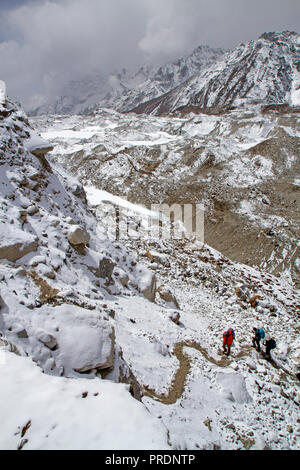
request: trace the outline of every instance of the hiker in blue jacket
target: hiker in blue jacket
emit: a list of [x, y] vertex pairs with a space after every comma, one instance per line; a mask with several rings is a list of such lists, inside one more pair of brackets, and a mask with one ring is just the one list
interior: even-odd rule
[[265, 336], [264, 330], [255, 327], [253, 328], [254, 336], [252, 339], [253, 343], [253, 347], [257, 347], [257, 351], [260, 351], [260, 342]]
[[258, 328], [253, 328], [254, 337], [252, 339], [252, 344], [254, 348], [257, 348], [257, 351], [260, 351], [260, 342], [264, 337], [264, 335], [262, 333], [263, 330]]

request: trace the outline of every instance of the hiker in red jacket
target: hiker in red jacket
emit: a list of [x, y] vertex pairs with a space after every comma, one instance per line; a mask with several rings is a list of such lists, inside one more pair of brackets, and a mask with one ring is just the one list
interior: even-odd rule
[[231, 328], [230, 328], [225, 332], [223, 334], [223, 351], [225, 355], [229, 356], [232, 343], [235, 338], [235, 334], [233, 329]]

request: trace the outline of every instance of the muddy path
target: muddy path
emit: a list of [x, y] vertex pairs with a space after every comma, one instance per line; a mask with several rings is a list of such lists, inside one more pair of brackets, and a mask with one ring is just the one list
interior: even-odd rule
[[184, 348], [192, 348], [200, 352], [204, 357], [208, 361], [219, 367], [229, 367], [230, 361], [226, 356], [217, 361], [209, 355], [207, 351], [199, 343], [192, 341], [188, 342], [180, 342], [175, 344], [173, 351], [179, 362], [179, 366], [173, 379], [167, 395], [165, 394], [158, 394], [153, 390], [148, 388], [143, 390], [143, 395], [159, 400], [161, 403], [169, 405], [175, 403], [183, 394], [187, 377], [190, 372], [192, 365], [192, 361], [187, 354], [184, 353]]
[[[194, 341], [190, 341], [184, 342], [184, 341], [175, 344], [173, 351], [179, 362], [179, 366], [169, 388], [168, 394], [159, 394], [152, 389], [148, 388], [143, 390], [143, 395], [157, 400], [164, 404], [169, 405], [174, 404], [182, 395], [184, 391], [187, 377], [190, 372], [192, 365], [192, 359], [184, 352], [184, 348], [192, 348], [200, 352], [207, 361], [219, 367], [224, 368], [228, 367], [231, 362], [227, 356], [223, 357], [218, 361], [209, 355], [206, 349], [205, 349], [198, 343]], [[239, 358], [247, 357], [253, 349], [251, 346], [246, 346], [234, 357]], [[278, 370], [282, 370], [281, 366], [274, 361], [268, 361], [272, 366]], [[284, 373], [293, 376], [290, 372], [284, 369]], [[282, 377], [283, 381], [285, 378], [283, 375]]]

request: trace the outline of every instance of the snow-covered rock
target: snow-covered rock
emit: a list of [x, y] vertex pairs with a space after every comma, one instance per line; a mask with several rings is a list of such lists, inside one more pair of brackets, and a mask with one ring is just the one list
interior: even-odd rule
[[138, 288], [139, 290], [149, 301], [154, 302], [156, 293], [156, 278], [155, 274], [148, 270], [144, 268], [139, 268]]
[[110, 280], [115, 267], [116, 263], [112, 261], [113, 260], [107, 257], [103, 257], [99, 263], [99, 265], [97, 270], [94, 274], [101, 278]]
[[115, 270], [114, 268], [114, 275], [120, 282], [124, 287], [127, 287], [128, 285], [129, 280], [129, 276], [121, 269], [120, 268], [116, 268]]
[[179, 325], [180, 320], [180, 316], [179, 312], [172, 312], [169, 317], [173, 323], [176, 323], [174, 324]]
[[159, 294], [159, 295], [164, 301], [169, 303], [174, 304], [175, 308], [177, 309], [181, 308], [180, 307], [176, 298], [174, 294], [172, 293], [170, 289], [165, 286], [161, 286], [163, 285], [159, 286], [157, 290]]
[[31, 132], [29, 138], [25, 140], [24, 145], [26, 149], [34, 155], [38, 157], [40, 156], [42, 157], [53, 150], [53, 147], [36, 133], [35, 132]]
[[[41, 329], [37, 331], [37, 338], [47, 347], [52, 350], [54, 350], [57, 346], [57, 341], [53, 335], [48, 333]], [[18, 336], [21, 337], [19, 333], [18, 332]]]
[[90, 312], [78, 307], [63, 305], [54, 309], [51, 313], [59, 325], [59, 331], [56, 335], [58, 346], [57, 356], [55, 359], [57, 366], [62, 365], [67, 374], [71, 369], [81, 373], [95, 369], [106, 369], [112, 367], [114, 362], [114, 350], [115, 344], [114, 331], [112, 325], [107, 321], [100, 318], [96, 313]]
[[0, 259], [5, 259], [14, 262], [26, 255], [33, 252], [37, 251], [38, 245], [38, 238], [32, 234], [18, 228], [12, 225], [4, 226], [3, 222], [0, 226], [2, 228], [0, 232]]
[[68, 235], [68, 239], [71, 244], [76, 246], [77, 245], [88, 245], [90, 240], [90, 237], [86, 230], [78, 225], [72, 225], [69, 230]]

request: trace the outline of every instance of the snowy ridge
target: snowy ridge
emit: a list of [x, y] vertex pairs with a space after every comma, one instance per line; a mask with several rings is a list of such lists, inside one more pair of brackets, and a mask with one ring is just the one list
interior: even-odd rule
[[270, 104], [276, 104], [287, 103], [297, 105], [294, 89], [299, 87], [295, 83], [299, 69], [299, 53], [298, 34], [291, 32], [265, 33], [257, 40], [242, 44], [226, 54], [216, 63], [202, 71], [182, 85], [158, 99], [143, 104], [132, 110], [137, 113], [144, 112], [158, 115], [171, 112], [186, 106], [196, 106], [202, 108], [220, 108], [234, 106], [238, 106], [261, 103]]

